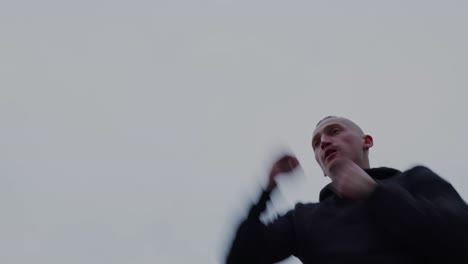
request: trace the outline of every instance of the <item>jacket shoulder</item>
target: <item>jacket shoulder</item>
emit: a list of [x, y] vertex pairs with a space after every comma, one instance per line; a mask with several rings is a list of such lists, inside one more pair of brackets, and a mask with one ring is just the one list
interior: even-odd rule
[[403, 172], [402, 176], [403, 180], [408, 182], [422, 186], [434, 185], [435, 186], [448, 185], [452, 185], [448, 181], [439, 176], [439, 175], [429, 168], [425, 166], [421, 165], [417, 165]]
[[423, 165], [416, 165], [409, 169], [404, 172], [405, 173], [430, 173], [435, 174], [432, 170], [427, 167]]
[[403, 172], [403, 175], [407, 176], [405, 177], [410, 177], [414, 178], [414, 177], [418, 178], [422, 177], [423, 178], [437, 178], [441, 179], [439, 175], [437, 175], [434, 171], [427, 167], [423, 165], [417, 165]]

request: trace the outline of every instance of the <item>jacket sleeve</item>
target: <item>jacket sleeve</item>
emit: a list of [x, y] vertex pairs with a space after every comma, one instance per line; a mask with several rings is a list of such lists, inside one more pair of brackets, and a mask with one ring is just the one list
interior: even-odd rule
[[467, 258], [468, 250], [468, 206], [451, 184], [446, 181], [427, 168], [419, 166], [400, 174], [395, 180], [381, 181], [369, 199], [372, 213], [376, 220], [390, 236], [397, 236], [412, 252], [424, 255], [445, 255]]
[[282, 260], [293, 254], [294, 234], [293, 221], [292, 219], [293, 215], [292, 211], [280, 217], [268, 225], [263, 224], [260, 220], [260, 215], [265, 208], [270, 196], [270, 192], [264, 191], [258, 203], [250, 209], [247, 219], [242, 222], [238, 228], [226, 261], [227, 264], [235, 264], [254, 263], [259, 264], [274, 263]]

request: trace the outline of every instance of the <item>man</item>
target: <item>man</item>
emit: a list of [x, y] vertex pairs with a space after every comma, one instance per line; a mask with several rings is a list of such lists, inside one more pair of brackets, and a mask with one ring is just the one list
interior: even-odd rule
[[265, 208], [271, 192], [276, 188], [276, 179], [281, 174], [287, 174], [300, 166], [296, 157], [286, 155], [274, 163], [271, 170], [267, 187], [257, 204], [252, 207], [246, 220], [241, 223], [227, 258], [227, 263], [275, 263], [293, 255], [297, 257], [304, 263], [424, 263], [433, 259], [450, 263], [468, 263], [468, 206], [450, 184], [427, 168], [419, 166], [403, 172], [390, 168], [370, 168], [369, 159], [369, 150], [373, 145], [372, 137], [363, 133], [360, 127], [348, 119], [331, 116], [320, 121], [313, 133], [312, 144], [316, 159], [324, 174], [333, 181], [321, 191], [318, 203], [297, 204], [295, 208], [271, 223], [266, 225], [259, 220], [259, 216]]

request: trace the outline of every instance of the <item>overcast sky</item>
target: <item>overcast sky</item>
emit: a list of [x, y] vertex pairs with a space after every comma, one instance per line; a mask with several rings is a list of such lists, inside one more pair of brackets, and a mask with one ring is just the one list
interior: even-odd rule
[[[464, 1], [153, 1], [142, 0], [130, 1], [93, 0], [71, 1], [7, 1], [0, 3], [0, 209], [0, 263], [72, 264], [221, 263], [239, 220], [244, 217], [252, 200], [257, 199], [272, 160], [283, 151], [293, 152], [302, 163], [302, 170], [289, 180], [282, 181], [271, 211], [280, 213], [293, 207], [297, 201], [313, 202], [318, 200], [318, 192], [330, 180], [323, 177], [316, 163], [309, 143], [316, 121], [330, 114], [349, 117], [375, 138], [371, 153], [371, 167], [386, 166], [404, 170], [416, 165], [426, 165], [452, 183], [464, 199], [468, 199], [467, 134], [468, 37], [466, 33], [468, 3]], [[283, 263], [298, 263], [292, 258]]]

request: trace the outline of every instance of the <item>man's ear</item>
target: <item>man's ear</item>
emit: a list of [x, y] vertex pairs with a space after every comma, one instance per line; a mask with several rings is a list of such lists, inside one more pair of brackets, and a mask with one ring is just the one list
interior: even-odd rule
[[364, 135], [363, 137], [364, 141], [364, 149], [367, 150], [373, 146], [373, 140], [372, 136], [368, 135]]

